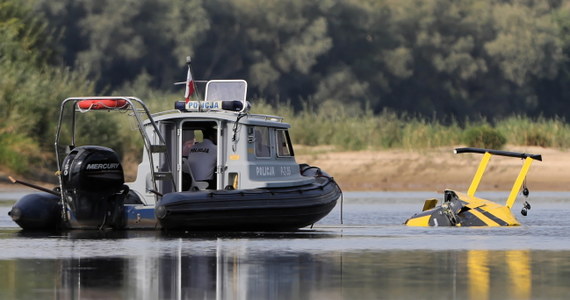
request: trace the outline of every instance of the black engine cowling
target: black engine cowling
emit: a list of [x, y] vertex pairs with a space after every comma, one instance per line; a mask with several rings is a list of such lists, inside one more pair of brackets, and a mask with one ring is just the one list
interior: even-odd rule
[[123, 169], [118, 156], [112, 149], [100, 146], [81, 146], [73, 149], [63, 161], [61, 172], [63, 198], [70, 211], [68, 218], [71, 226], [75, 228], [101, 228], [108, 225], [115, 228], [122, 227], [123, 208], [124, 198], [128, 192], [128, 188], [124, 184], [124, 178]]

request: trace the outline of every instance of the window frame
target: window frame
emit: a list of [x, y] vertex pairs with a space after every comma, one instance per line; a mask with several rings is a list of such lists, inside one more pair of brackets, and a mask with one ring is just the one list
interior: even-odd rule
[[[294, 152], [289, 133], [287, 129], [277, 129], [276, 128], [275, 133], [276, 153], [277, 157], [294, 157]], [[287, 154], [282, 154], [281, 150], [285, 148], [285, 146], [289, 153]], [[280, 141], [280, 136], [284, 136], [284, 141]], [[281, 143], [279, 142], [283, 142], [287, 143], [285, 145], [281, 145]]]
[[[254, 154], [256, 158], [261, 159], [270, 159], [272, 156], [272, 151], [271, 149], [273, 148], [271, 144], [272, 141], [271, 136], [271, 131], [269, 127], [263, 126], [253, 126], [254, 132]], [[258, 151], [258, 146], [265, 147], [267, 151], [267, 155], [265, 155], [265, 152]], [[263, 138], [263, 131], [265, 131], [266, 135], [266, 139], [267, 145], [262, 144]], [[260, 141], [258, 138], [256, 134], [260, 129], [262, 129], [260, 132]]]

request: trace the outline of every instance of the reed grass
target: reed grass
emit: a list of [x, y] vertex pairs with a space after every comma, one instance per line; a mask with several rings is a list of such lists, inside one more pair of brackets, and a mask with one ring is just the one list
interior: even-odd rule
[[363, 109], [349, 111], [342, 107], [325, 106], [324, 109], [317, 109], [307, 106], [299, 112], [295, 113], [291, 107], [285, 105], [273, 106], [263, 101], [254, 105], [254, 112], [284, 116], [286, 121], [292, 125], [291, 134], [294, 143], [308, 146], [329, 145], [338, 150], [377, 150], [393, 148], [411, 150], [420, 150], [438, 147], [455, 146], [466, 143], [466, 133], [471, 127], [482, 126], [491, 128], [505, 136], [507, 144], [518, 146], [533, 146], [552, 147], [562, 149], [570, 149], [570, 125], [563, 118], [532, 118], [525, 116], [513, 116], [491, 122], [485, 119], [481, 119], [477, 121], [466, 121], [461, 124], [454, 120], [443, 122], [437, 118], [429, 118], [399, 114], [389, 110], [385, 110], [375, 115]]
[[520, 116], [513, 116], [497, 122], [495, 127], [499, 131], [507, 138], [508, 143], [518, 145], [538, 146], [545, 147], [551, 147], [565, 149], [570, 148], [570, 124], [562, 118], [547, 118], [541, 117], [534, 119], [518, 115]]
[[[393, 149], [420, 150], [441, 147], [452, 147], [466, 144], [466, 132], [475, 127], [489, 127], [504, 136], [507, 144], [517, 146], [537, 146], [570, 149], [570, 124], [562, 118], [531, 118], [520, 114], [491, 122], [484, 119], [461, 122], [401, 114], [386, 109], [378, 114], [373, 114], [369, 110], [357, 108], [349, 108], [328, 103], [317, 108], [308, 105], [297, 111], [288, 103], [274, 104], [258, 100], [253, 103], [252, 113], [268, 114], [284, 117], [284, 121], [291, 124], [290, 132], [294, 144], [309, 146], [308, 151], [349, 151]], [[4, 126], [0, 126], [0, 165], [19, 173], [25, 173], [30, 170], [31, 160], [36, 166], [38, 159], [50, 162], [53, 135], [43, 133], [53, 131], [55, 123], [48, 123], [46, 118], [43, 131], [41, 135], [45, 141], [33, 138], [28, 130], [22, 130], [22, 127], [5, 126], [12, 123], [3, 122]], [[85, 128], [79, 127], [81, 141], [105, 145], [118, 151], [120, 156], [134, 166], [140, 161], [142, 142], [134, 125], [124, 116], [108, 116], [101, 119], [90, 120]], [[157, 94], [149, 93], [143, 99], [153, 111], [160, 111], [172, 108], [172, 103], [180, 98], [178, 94]], [[49, 116], [54, 117], [55, 113], [51, 112]], [[40, 158], [37, 153], [45, 154]]]

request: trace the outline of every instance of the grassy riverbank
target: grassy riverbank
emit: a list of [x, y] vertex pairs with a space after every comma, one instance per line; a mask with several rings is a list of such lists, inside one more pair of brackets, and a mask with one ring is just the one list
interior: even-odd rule
[[[307, 145], [308, 153], [298, 152], [298, 154], [306, 154], [353, 151], [367, 151], [424, 152], [436, 149], [450, 149], [456, 145], [463, 145], [494, 148], [516, 147], [520, 148], [535, 146], [557, 149], [564, 151], [570, 148], [570, 125], [563, 119], [532, 118], [521, 116], [513, 116], [495, 121], [483, 120], [458, 122], [452, 119], [434, 117], [430, 119], [385, 111], [377, 115], [372, 114], [365, 110], [347, 106], [323, 105], [317, 110], [308, 106], [297, 112], [289, 105], [272, 106], [259, 100], [253, 107], [253, 113], [262, 113], [281, 116], [292, 125], [291, 132], [293, 143], [297, 145]], [[53, 151], [53, 136], [44, 136], [41, 141], [20, 135], [3, 134], [0, 131], [0, 167], [10, 173], [38, 180], [45, 180], [52, 177], [55, 166]], [[79, 144], [97, 144], [111, 147], [119, 152], [128, 173], [133, 173], [140, 158], [142, 145], [137, 133], [132, 130], [133, 126], [123, 115], [104, 115], [102, 119], [87, 121], [87, 126], [79, 127]], [[153, 96], [164, 100], [149, 100], [149, 105], [153, 111], [169, 109], [178, 96], [172, 95]], [[500, 144], [485, 144], [487, 136], [500, 137]]]
[[[551, 147], [563, 149], [570, 148], [570, 126], [564, 119], [556, 118], [533, 118], [522, 116], [513, 116], [492, 121], [484, 119], [459, 122], [453, 119], [435, 116], [431, 119], [406, 115], [388, 111], [375, 115], [364, 110], [335, 105], [323, 106], [318, 110], [307, 107], [299, 112], [295, 112], [289, 107], [285, 106], [273, 107], [263, 103], [255, 106], [255, 112], [284, 116], [286, 121], [292, 124], [291, 131], [294, 143], [312, 146], [325, 145], [331, 145], [339, 150], [424, 149], [461, 144], [470, 144], [470, 133], [473, 128], [485, 128], [505, 138], [504, 143], [519, 146], [532, 146]], [[486, 146], [473, 144], [472, 146]]]

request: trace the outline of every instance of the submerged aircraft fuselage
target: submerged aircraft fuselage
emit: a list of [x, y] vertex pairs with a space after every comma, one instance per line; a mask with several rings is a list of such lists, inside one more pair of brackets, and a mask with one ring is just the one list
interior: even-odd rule
[[[454, 153], [479, 153], [484, 154], [470, 186], [466, 194], [450, 190], [445, 190], [443, 202], [439, 207], [436, 199], [429, 199], [425, 201], [422, 212], [416, 213], [404, 223], [409, 226], [516, 226], [520, 225], [519, 221], [514, 217], [511, 210], [518, 194], [522, 187], [527, 173], [533, 160], [542, 160], [541, 155], [502, 151], [498, 150], [475, 148], [457, 148]], [[525, 160], [523, 165], [504, 205], [474, 196], [485, 170], [487, 165], [492, 155], [512, 157], [517, 157]], [[526, 201], [522, 212], [526, 216], [526, 210], [531, 208]]]

